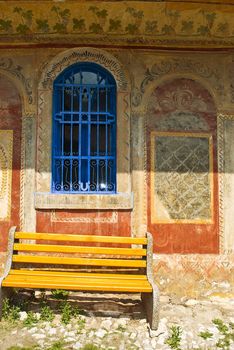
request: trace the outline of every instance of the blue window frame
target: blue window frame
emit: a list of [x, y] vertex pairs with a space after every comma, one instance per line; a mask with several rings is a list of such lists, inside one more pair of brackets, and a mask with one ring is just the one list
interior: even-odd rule
[[53, 145], [52, 150], [52, 192], [61, 193], [116, 193], [116, 84], [112, 75], [105, 69], [94, 63], [82, 63], [75, 64], [66, 69], [58, 76], [54, 82], [53, 91], [53, 130], [52, 141]]

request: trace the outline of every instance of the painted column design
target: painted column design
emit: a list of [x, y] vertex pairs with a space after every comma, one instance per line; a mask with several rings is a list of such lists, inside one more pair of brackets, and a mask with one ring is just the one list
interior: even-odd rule
[[134, 200], [134, 205], [132, 217], [132, 230], [134, 236], [144, 236], [147, 231], [147, 207], [146, 174], [146, 169], [143, 171], [146, 164], [145, 159], [146, 155], [145, 138], [146, 114], [144, 110], [138, 110], [133, 111], [132, 118], [132, 162], [133, 166], [132, 171], [133, 184]]
[[34, 202], [35, 180], [35, 146], [36, 148], [35, 139], [35, 114], [32, 113], [23, 117], [22, 122], [22, 144], [21, 159], [22, 163], [21, 170], [21, 210], [20, 217], [21, 229], [25, 231], [31, 232], [35, 232], [36, 228], [36, 212], [34, 208]]
[[233, 204], [234, 192], [234, 160], [233, 156], [234, 152], [234, 115], [230, 114], [228, 115], [220, 114], [218, 117], [218, 151], [219, 163], [219, 177], [220, 209], [220, 249], [222, 253], [227, 253], [234, 252], [234, 243], [233, 226], [234, 208]]

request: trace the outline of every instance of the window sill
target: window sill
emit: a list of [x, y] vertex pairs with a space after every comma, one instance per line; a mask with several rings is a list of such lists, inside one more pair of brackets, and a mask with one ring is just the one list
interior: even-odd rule
[[133, 193], [119, 193], [110, 195], [106, 194], [107, 195], [73, 194], [55, 194], [42, 192], [35, 192], [35, 208], [38, 209], [100, 209], [104, 210], [109, 209], [109, 210], [118, 209], [133, 209]]

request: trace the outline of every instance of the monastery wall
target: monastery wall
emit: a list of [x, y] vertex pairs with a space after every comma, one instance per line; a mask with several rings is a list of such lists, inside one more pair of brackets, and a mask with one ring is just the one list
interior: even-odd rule
[[[233, 86], [234, 58], [231, 52], [209, 52], [178, 50], [169, 51], [141, 48], [50, 48], [9, 48], [0, 50], [0, 189], [1, 263], [5, 260], [8, 230], [11, 225], [17, 225], [18, 229], [26, 231], [143, 236], [148, 229], [154, 236], [154, 263], [155, 277], [161, 292], [179, 296], [202, 297], [233, 295], [234, 237], [233, 230], [234, 194], [234, 91]], [[51, 173], [51, 137], [53, 80], [60, 72], [71, 64], [82, 62], [96, 62], [109, 70], [117, 83], [117, 195], [58, 195], [50, 193]]]

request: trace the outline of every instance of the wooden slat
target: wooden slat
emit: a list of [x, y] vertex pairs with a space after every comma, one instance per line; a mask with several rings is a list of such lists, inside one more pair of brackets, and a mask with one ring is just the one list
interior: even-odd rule
[[138, 286], [100, 286], [98, 285], [94, 286], [90, 285], [88, 286], [84, 285], [72, 284], [69, 285], [63, 284], [58, 285], [56, 282], [52, 282], [45, 283], [42, 285], [38, 282], [28, 284], [27, 282], [17, 281], [6, 282], [4, 280], [2, 284], [4, 288], [5, 287], [24, 288], [54, 289], [62, 289], [71, 290], [90, 291], [111, 292], [120, 292], [139, 293], [143, 292], [145, 293], [149, 293], [153, 291], [150, 287], [146, 287], [142, 288]]
[[33, 263], [48, 264], [75, 265], [86, 265], [101, 266], [136, 267], [146, 267], [146, 261], [142, 260], [131, 260], [125, 259], [127, 260], [119, 259], [100, 259], [78, 258], [56, 257], [51, 257], [39, 255], [38, 256], [26, 255], [13, 255], [12, 261], [14, 262]]
[[102, 277], [91, 279], [93, 278], [82, 277], [74, 279], [74, 277], [70, 276], [61, 276], [57, 277], [45, 276], [40, 276], [40, 278], [37, 277], [39, 276], [17, 275], [10, 275], [6, 277], [7, 282], [8, 281], [18, 281], [27, 282], [30, 287], [30, 283], [39, 282], [42, 284], [53, 281], [54, 284], [55, 280], [57, 284], [61, 284], [62, 283], [70, 285], [71, 284], [94, 285], [127, 285], [146, 286], [150, 283], [146, 280], [142, 280], [142, 281], [131, 279], [132, 280], [122, 279], [116, 279], [108, 278], [110, 279], [102, 278]]
[[94, 278], [98, 278], [117, 279], [125, 279], [130, 280], [134, 279], [140, 281], [137, 283], [141, 283], [142, 280], [147, 280], [147, 279], [146, 275], [126, 274], [118, 274], [92, 273], [81, 273], [66, 271], [57, 271], [29, 270], [23, 269], [21, 270], [10, 270], [9, 276], [12, 275], [19, 275], [38, 276], [39, 280], [41, 276], [61, 277], [70, 276], [76, 278], [82, 277], [94, 279]]
[[146, 250], [144, 249], [123, 248], [95, 247], [66, 246], [62, 245], [42, 244], [29, 244], [15, 243], [14, 246], [14, 250], [20, 251], [24, 251], [47, 252], [51, 252], [72, 253], [76, 253], [99, 254], [114, 255], [137, 256], [145, 256], [146, 254]]
[[76, 290], [97, 291], [134, 292], [151, 292], [152, 288], [150, 284], [145, 282], [140, 284], [136, 282], [138, 281], [132, 282], [126, 281], [126, 283], [121, 283], [124, 281], [112, 280], [103, 280], [105, 279], [87, 281], [87, 279], [75, 280], [74, 279], [64, 280], [55, 278], [53, 279], [50, 278], [46, 279], [45, 278], [38, 280], [38, 278], [33, 279], [29, 278], [21, 279], [16, 279], [7, 277], [2, 284], [5, 287], [28, 288], [60, 289]]
[[44, 240], [67, 241], [85, 242], [104, 243], [111, 243], [134, 244], [147, 244], [147, 238], [142, 237], [142, 238], [129, 237], [115, 236], [104, 236], [84, 235], [66, 234], [44, 233], [36, 233], [20, 232], [16, 232], [15, 234], [15, 238], [20, 239]]

